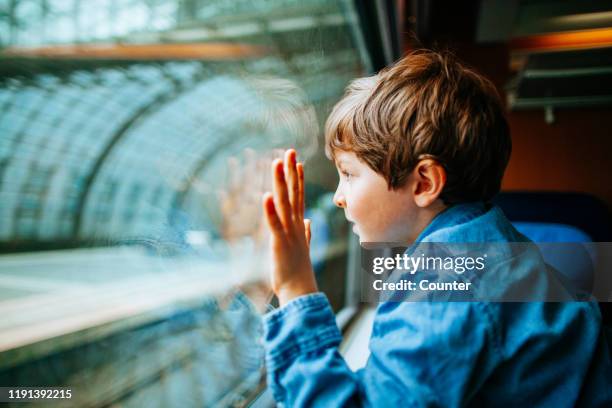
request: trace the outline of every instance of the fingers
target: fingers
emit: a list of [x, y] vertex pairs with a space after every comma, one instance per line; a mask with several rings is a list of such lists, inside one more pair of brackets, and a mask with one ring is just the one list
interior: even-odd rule
[[298, 178], [298, 206], [299, 214], [298, 212], [299, 219], [303, 219], [305, 211], [305, 202], [304, 173], [303, 164], [299, 162], [296, 166]]
[[296, 167], [296, 154], [295, 150], [291, 149], [286, 151], [284, 160], [288, 185], [289, 200], [291, 205], [292, 213], [295, 217], [295, 221], [301, 222], [299, 221], [303, 218], [299, 216], [301, 207], [299, 199], [299, 179]]
[[304, 219], [304, 225], [306, 241], [308, 245], [309, 246], [310, 246], [311, 236], [311, 220], [309, 219]]
[[283, 225], [280, 219], [276, 210], [274, 200], [272, 194], [268, 192], [266, 192], [263, 197], [263, 204], [265, 217], [269, 227], [273, 234], [280, 236], [284, 235], [284, 230]]
[[273, 198], [276, 212], [286, 232], [290, 232], [297, 226], [296, 233], [300, 233], [304, 227], [303, 219], [304, 215], [304, 174], [303, 165], [297, 162], [297, 154], [294, 149], [290, 149], [285, 152], [284, 160], [275, 159], [272, 166], [273, 186]]
[[273, 187], [274, 193], [274, 203], [281, 221], [284, 226], [288, 227], [292, 221], [292, 212], [287, 189], [287, 185], [284, 172], [282, 160], [277, 159], [273, 163], [272, 169], [274, 181]]

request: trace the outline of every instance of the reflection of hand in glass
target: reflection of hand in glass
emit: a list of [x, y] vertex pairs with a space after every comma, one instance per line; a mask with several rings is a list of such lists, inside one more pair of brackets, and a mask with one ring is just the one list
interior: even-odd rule
[[251, 238], [256, 247], [265, 243], [267, 232], [262, 223], [261, 198], [264, 192], [269, 190], [272, 182], [269, 169], [274, 157], [282, 157], [282, 150], [275, 150], [265, 154], [256, 153], [253, 149], [245, 149], [240, 160], [232, 156], [228, 161], [228, 183], [225, 189], [220, 192], [220, 206], [222, 218], [221, 225], [221, 235], [230, 244], [244, 238]]
[[[241, 284], [235, 290], [244, 293], [256, 309], [264, 313], [270, 300], [270, 287], [267, 278], [270, 267], [268, 258], [259, 256], [262, 248], [267, 244], [269, 233], [263, 222], [261, 203], [263, 193], [271, 189], [272, 179], [269, 169], [274, 159], [283, 155], [283, 150], [277, 149], [266, 153], [256, 152], [251, 149], [244, 149], [240, 159], [233, 157], [228, 160], [228, 181], [225, 189], [220, 192], [220, 207], [222, 216], [221, 229], [222, 238], [229, 244], [231, 262], [234, 262], [232, 270], [240, 275]], [[233, 291], [230, 298], [237, 294]]]

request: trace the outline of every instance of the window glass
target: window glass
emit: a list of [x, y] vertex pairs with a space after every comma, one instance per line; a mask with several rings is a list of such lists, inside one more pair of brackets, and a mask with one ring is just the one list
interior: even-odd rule
[[225, 406], [245, 399], [262, 386], [261, 314], [271, 309], [265, 231], [261, 221], [261, 192], [271, 189], [269, 163], [285, 149], [294, 146], [305, 163], [308, 217], [313, 220], [312, 259], [321, 286], [337, 309], [343, 306], [347, 231], [342, 214], [334, 209], [331, 197], [336, 181], [335, 168], [324, 158], [322, 132], [325, 118], [351, 79], [366, 74], [357, 19], [351, 1], [342, 0], [45, 0], [0, 1], [0, 316], [0, 385], [73, 387], [77, 405]]

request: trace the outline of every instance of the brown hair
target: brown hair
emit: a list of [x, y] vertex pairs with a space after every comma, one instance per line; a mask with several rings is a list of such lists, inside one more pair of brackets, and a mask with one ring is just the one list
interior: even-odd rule
[[446, 169], [447, 181], [440, 197], [446, 204], [481, 200], [488, 201], [499, 191], [502, 177], [511, 153], [511, 141], [501, 102], [493, 84], [481, 75], [459, 63], [451, 54], [424, 50], [411, 53], [373, 77], [357, 79], [349, 85], [343, 98], [332, 111], [325, 125], [326, 155], [335, 160], [335, 150], [352, 151], [373, 170], [384, 176], [391, 190], [401, 187], [420, 159], [433, 158]]

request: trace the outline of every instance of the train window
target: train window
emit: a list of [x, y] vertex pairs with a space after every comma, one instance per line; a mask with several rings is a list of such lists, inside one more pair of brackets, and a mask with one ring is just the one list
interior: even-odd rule
[[313, 262], [321, 284], [337, 309], [343, 305], [346, 290], [344, 279], [348, 234], [342, 214], [334, 210], [331, 195], [336, 180], [333, 168], [324, 159], [321, 129], [326, 115], [351, 79], [365, 74], [368, 69], [359, 22], [351, 1], [336, 0], [111, 0], [86, 2], [78, 0], [17, 0], [0, 2], [0, 304], [0, 384], [7, 386], [71, 386], [84, 405], [180, 405], [193, 406], [224, 405], [262, 386], [261, 313], [269, 309], [270, 292], [267, 288], [266, 232], [261, 223], [260, 194], [270, 187], [269, 166], [282, 149], [295, 146], [306, 166], [308, 215], [313, 221]]

